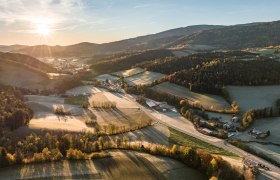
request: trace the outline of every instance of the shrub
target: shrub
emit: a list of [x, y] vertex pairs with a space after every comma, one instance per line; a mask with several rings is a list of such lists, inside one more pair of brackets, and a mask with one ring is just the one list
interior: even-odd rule
[[60, 105], [58, 106], [54, 109], [54, 113], [57, 115], [71, 115], [70, 111], [65, 110], [64, 106]]
[[77, 149], [73, 149], [71, 148], [67, 150], [66, 154], [66, 158], [70, 160], [75, 160], [86, 159], [86, 155], [81, 151]]

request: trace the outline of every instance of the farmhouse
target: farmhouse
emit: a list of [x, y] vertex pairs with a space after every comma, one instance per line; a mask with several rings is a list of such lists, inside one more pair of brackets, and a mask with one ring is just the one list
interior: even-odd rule
[[150, 99], [148, 99], [147, 98], [146, 103], [149, 107], [154, 109], [158, 111], [164, 111], [162, 112], [170, 111], [177, 112], [177, 110], [173, 107], [167, 104], [167, 102], [160, 102], [154, 101]]

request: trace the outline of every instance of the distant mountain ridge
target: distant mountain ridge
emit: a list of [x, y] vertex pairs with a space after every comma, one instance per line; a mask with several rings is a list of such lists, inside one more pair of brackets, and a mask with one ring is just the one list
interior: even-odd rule
[[[208, 25], [197, 25], [193, 26], [189, 26], [187, 27], [174, 29], [154, 34], [124, 40], [108, 43], [101, 44], [97, 44], [85, 42], [77, 44], [66, 46], [50, 46], [44, 45], [30, 46], [19, 49], [13, 50], [12, 52], [27, 54], [35, 57], [58, 56], [90, 56], [98, 54], [111, 54], [120, 53], [128, 51], [140, 51], [152, 49], [159, 49], [163, 48], [169, 44], [169, 43], [174, 41], [178, 38], [183, 36], [187, 36], [200, 31], [223, 27], [224, 26]], [[1, 52], [1, 46], [0, 49]]]
[[184, 37], [172, 43], [169, 47], [186, 47], [192, 45], [202, 45], [211, 46], [217, 49], [235, 50], [239, 49], [259, 47], [275, 46], [280, 44], [280, 21], [276, 21], [272, 22], [268, 22], [256, 23], [244, 24], [229, 26], [224, 27], [215, 29], [207, 30]]
[[[112, 54], [150, 50], [157, 49], [183, 49], [199, 47], [202, 51], [204, 47], [213, 50], [237, 50], [246, 48], [263, 47], [273, 45], [280, 45], [280, 21], [276, 21], [272, 22], [265, 22], [234, 25], [230, 26], [212, 25], [197, 25], [174, 29], [154, 34], [113, 42], [101, 44], [97, 44], [85, 42], [68, 46], [50, 46], [44, 45], [23, 47], [22, 49], [15, 48], [12, 52], [27, 54], [36, 57], [44, 57], [48, 56], [57, 57], [82, 56], [88, 56]], [[6, 47], [0, 46], [0, 51], [4, 48], [8, 49], [12, 47]]]
[[15, 44], [17, 45], [9, 45], [11, 46], [4, 45], [0, 45], [0, 51], [5, 52], [6, 52], [14, 51], [22, 49], [29, 47], [30, 46], [24, 45], [19, 45]]

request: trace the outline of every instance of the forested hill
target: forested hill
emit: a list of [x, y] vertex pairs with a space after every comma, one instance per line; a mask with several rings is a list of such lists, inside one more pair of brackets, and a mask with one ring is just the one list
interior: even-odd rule
[[46, 73], [49, 72], [56, 72], [56, 69], [47, 64], [44, 63], [33, 57], [27, 55], [15, 53], [0, 53], [0, 61], [3, 62], [8, 62], [13, 63], [19, 65], [23, 65], [38, 71]]
[[214, 47], [217, 49], [240, 49], [258, 47], [266, 47], [272, 45], [280, 45], [280, 21], [274, 21], [276, 22], [257, 23], [238, 25], [228, 26], [221, 28], [214, 29], [202, 31], [186, 37], [179, 39], [175, 42], [170, 45], [170, 47], [179, 47], [191, 45], [205, 45]]
[[137, 65], [139, 67], [145, 68], [149, 70], [167, 74], [169, 74], [169, 81], [189, 88], [193, 91], [220, 94], [224, 85], [269, 85], [280, 84], [280, 62], [275, 60], [262, 58], [255, 54], [242, 51], [230, 51], [228, 52], [223, 52], [201, 53], [191, 55], [183, 57], [171, 57], [142, 63]]
[[118, 71], [130, 69], [132, 67], [136, 64], [154, 60], [158, 58], [161, 58], [170, 57], [174, 56], [172, 52], [168, 50], [149, 50], [151, 51], [147, 51], [135, 53], [118, 57], [117, 56], [110, 60], [92, 65], [91, 68], [96, 74], [101, 74], [110, 73]]
[[213, 60], [213, 59], [217, 59], [238, 58], [255, 58], [257, 54], [255, 54], [243, 51], [229, 51], [227, 52], [216, 52], [198, 53], [187, 56], [179, 57], [168, 57], [160, 59], [157, 59], [153, 61], [148, 61], [140, 63], [135, 66], [138, 66], [144, 68], [146, 68], [151, 71], [154, 71], [166, 74], [171, 74], [178, 71], [188, 69], [195, 68], [200, 66]]
[[224, 60], [214, 60], [201, 66], [195, 68], [183, 70], [176, 73], [170, 76], [170, 81], [190, 88], [192, 91], [212, 93], [217, 94], [221, 93], [222, 87], [226, 85], [271, 85], [280, 84], [280, 62], [275, 60], [266, 59], [260, 60], [255, 60], [247, 61], [235, 59], [228, 59]]

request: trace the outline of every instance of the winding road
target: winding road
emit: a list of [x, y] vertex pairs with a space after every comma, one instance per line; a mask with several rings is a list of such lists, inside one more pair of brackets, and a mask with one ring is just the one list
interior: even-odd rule
[[[257, 179], [264, 179], [279, 180], [280, 178], [280, 168], [268, 162], [261, 158], [251, 154], [228, 143], [221, 139], [219, 139], [215, 137], [205, 135], [201, 133], [196, 130], [191, 122], [183, 117], [178, 113], [172, 112], [165, 113], [152, 110], [141, 105], [137, 103], [140, 109], [142, 110], [152, 118], [162, 124], [169, 127], [186, 134], [194, 137], [203, 141], [221, 148], [236, 154], [242, 157], [251, 159], [265, 165], [266, 166], [270, 168], [270, 171], [260, 170], [260, 174], [258, 175]], [[131, 101], [136, 101], [136, 97], [127, 94], [123, 97]]]

